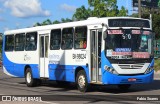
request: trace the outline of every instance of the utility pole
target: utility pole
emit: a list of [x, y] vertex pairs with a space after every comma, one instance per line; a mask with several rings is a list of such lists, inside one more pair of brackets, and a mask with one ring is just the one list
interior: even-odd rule
[[138, 10], [139, 18], [141, 18], [141, 0], [138, 0]]

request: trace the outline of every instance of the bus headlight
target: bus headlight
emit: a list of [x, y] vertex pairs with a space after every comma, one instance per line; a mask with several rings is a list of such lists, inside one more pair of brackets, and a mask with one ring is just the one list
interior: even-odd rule
[[113, 68], [110, 67], [106, 65], [104, 67], [105, 70], [113, 74], [117, 74], [118, 75], [117, 71]]
[[145, 71], [145, 75], [146, 74], [150, 73], [153, 69], [153, 67], [149, 67], [151, 68], [147, 68], [147, 70]]

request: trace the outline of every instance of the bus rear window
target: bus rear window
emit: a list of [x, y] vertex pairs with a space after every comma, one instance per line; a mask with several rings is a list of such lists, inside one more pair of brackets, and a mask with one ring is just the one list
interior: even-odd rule
[[5, 38], [5, 51], [13, 51], [14, 49], [14, 35], [6, 35]]

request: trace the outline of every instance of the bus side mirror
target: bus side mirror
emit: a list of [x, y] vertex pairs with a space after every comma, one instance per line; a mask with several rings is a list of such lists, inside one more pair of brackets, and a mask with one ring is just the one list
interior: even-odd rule
[[105, 40], [107, 38], [107, 34], [105, 30], [103, 34], [103, 39]]

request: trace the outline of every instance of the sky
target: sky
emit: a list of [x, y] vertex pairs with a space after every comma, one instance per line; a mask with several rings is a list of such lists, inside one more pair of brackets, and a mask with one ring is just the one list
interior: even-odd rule
[[[75, 12], [77, 7], [78, 8], [81, 7], [83, 4], [87, 9], [88, 7], [88, 0], [0, 0], [0, 33], [2, 33], [7, 30], [17, 29], [21, 28], [32, 27], [36, 22], [42, 23], [44, 20], [49, 19], [52, 21], [57, 20], [61, 20], [61, 18], [72, 18], [72, 16]], [[122, 5], [123, 6], [129, 10], [129, 14], [131, 14], [132, 6], [131, 1], [133, 0], [117, 0], [117, 4], [120, 9]]]

